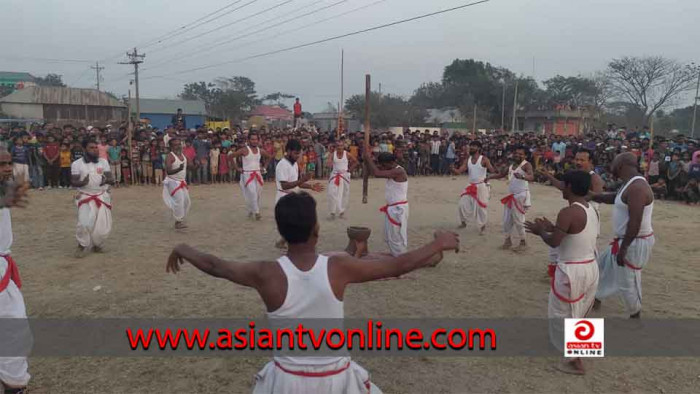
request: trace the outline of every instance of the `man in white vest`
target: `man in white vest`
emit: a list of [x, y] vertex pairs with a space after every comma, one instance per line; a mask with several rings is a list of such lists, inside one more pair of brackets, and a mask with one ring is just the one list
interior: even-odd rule
[[358, 161], [345, 150], [345, 143], [343, 139], [336, 142], [335, 148], [329, 154], [328, 165], [333, 167], [330, 177], [327, 191], [328, 201], [331, 219], [335, 219], [337, 214], [342, 219], [349, 204], [350, 182], [352, 172], [358, 166]]
[[166, 206], [170, 209], [175, 220], [175, 229], [183, 229], [188, 227], [185, 223], [185, 218], [190, 209], [191, 203], [188, 187], [186, 180], [187, 168], [187, 159], [183, 152], [182, 143], [180, 139], [176, 137], [172, 137], [169, 142], [171, 152], [167, 157], [165, 163], [166, 178], [163, 182], [163, 199]]
[[610, 167], [614, 177], [623, 180], [624, 186], [616, 193], [602, 193], [593, 195], [593, 201], [613, 205], [613, 229], [615, 236], [612, 242], [598, 258], [598, 264], [600, 272], [600, 280], [596, 300], [596, 307], [600, 306], [600, 300], [613, 295], [620, 294], [630, 318], [640, 318], [642, 306], [642, 289], [641, 272], [650, 260], [655, 240], [652, 225], [652, 218], [654, 203], [654, 195], [647, 181], [638, 171], [637, 157], [632, 153], [628, 152], [617, 155]]
[[[267, 165], [272, 158], [269, 153], [259, 147], [259, 137], [257, 133], [251, 132], [248, 136], [248, 143], [245, 147], [234, 152], [232, 156], [234, 160], [241, 156], [242, 160], [243, 171], [240, 178], [240, 186], [243, 193], [249, 218], [261, 219], [260, 208], [260, 204], [264, 182], [261, 168], [267, 168]], [[261, 158], [263, 158], [263, 163], [261, 166]]]
[[111, 194], [108, 186], [114, 184], [114, 178], [107, 160], [99, 157], [97, 143], [91, 139], [83, 143], [85, 155], [71, 164], [71, 185], [77, 188], [78, 192], [74, 199], [78, 210], [78, 220], [76, 236], [78, 243], [78, 248], [76, 252], [76, 258], [84, 257], [88, 251], [102, 252], [102, 246], [111, 232], [112, 222], [111, 210], [112, 210]]
[[[504, 205], [503, 226], [505, 236], [505, 240], [502, 249], [506, 250], [510, 249], [516, 252], [521, 252], [527, 249], [524, 226], [526, 213], [531, 205], [531, 201], [529, 187], [529, 182], [534, 181], [533, 167], [526, 159], [526, 148], [518, 145], [513, 152], [513, 163], [508, 168], [507, 172], [505, 171], [500, 174], [491, 175], [487, 179], [497, 179], [508, 177], [508, 182], [509, 194], [500, 201]], [[519, 241], [518, 246], [513, 246]]]
[[482, 143], [476, 140], [469, 143], [469, 156], [459, 168], [453, 171], [456, 175], [467, 171], [469, 178], [469, 184], [461, 194], [458, 206], [458, 211], [461, 223], [460, 228], [466, 228], [470, 220], [475, 220], [480, 231], [480, 235], [484, 235], [488, 218], [488, 204], [490, 196], [489, 186], [486, 182], [488, 172], [495, 173], [495, 171], [487, 157], [481, 154]]
[[[12, 155], [4, 148], [0, 148], [0, 320], [11, 321], [10, 319], [26, 319], [26, 309], [21, 290], [22, 284], [17, 265], [11, 254], [11, 248], [13, 241], [13, 235], [10, 208], [16, 207], [23, 208], [27, 203], [26, 199], [29, 183], [15, 183], [10, 181], [13, 175]], [[24, 393], [30, 379], [26, 357], [0, 357], [0, 392], [17, 394]], [[26, 331], [14, 332], [0, 332], [0, 343], [8, 341], [14, 342], [27, 341], [28, 327]]]
[[[168, 259], [166, 270], [177, 274], [183, 263], [188, 262], [200, 270], [214, 277], [227, 279], [235, 283], [256, 289], [267, 309], [267, 316], [272, 324], [293, 319], [344, 319], [344, 293], [347, 285], [395, 277], [423, 267], [436, 256], [447, 250], [457, 250], [459, 246], [458, 236], [454, 233], [437, 231], [433, 241], [422, 247], [397, 257], [386, 257], [376, 260], [364, 260], [348, 255], [328, 257], [317, 253], [316, 246], [319, 240], [319, 228], [315, 200], [305, 192], [288, 194], [279, 200], [275, 208], [275, 215], [278, 231], [289, 245], [288, 253], [275, 261], [253, 262], [248, 263], [227, 261], [185, 245], [176, 246]], [[369, 373], [346, 355], [299, 357], [277, 355], [257, 374], [253, 394], [298, 394], [317, 393], [342, 394], [381, 393], [379, 389], [371, 382]]]
[[[599, 225], [598, 215], [591, 203], [586, 201], [591, 182], [591, 175], [586, 172], [577, 170], [567, 172], [563, 177], [562, 195], [569, 205], [560, 211], [554, 224], [545, 218], [537, 219], [533, 222], [527, 221], [525, 225], [527, 231], [540, 237], [550, 247], [559, 250], [550, 289], [548, 307], [548, 317], [550, 321], [550, 337], [552, 342], [560, 351], [564, 352], [563, 318], [584, 318], [593, 307], [599, 276], [596, 260], [596, 243]], [[581, 358], [567, 359], [559, 368], [562, 372], [581, 375], [585, 373]]]

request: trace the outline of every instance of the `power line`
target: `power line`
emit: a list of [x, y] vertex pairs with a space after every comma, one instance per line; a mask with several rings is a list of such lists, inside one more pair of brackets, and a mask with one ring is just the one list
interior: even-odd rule
[[235, 5], [244, 0], [237, 0], [206, 15], [196, 20], [171, 31], [160, 36], [150, 41], [137, 45], [137, 47], [147, 47], [154, 43], [159, 42], [167, 38], [171, 35], [173, 36], [185, 33], [185, 32], [180, 31], [187, 28], [194, 24], [203, 20], [222, 11]]
[[[229, 61], [179, 71], [165, 76], [177, 75], [186, 73], [240, 62], [277, 54], [315, 45], [377, 30], [430, 17], [451, 12], [491, 1], [489, 0], [481, 0], [478, 1], [426, 14], [381, 25], [344, 34], [330, 37], [281, 49]], [[153, 77], [145, 77], [148, 78], [155, 78]]]
[[73, 63], [91, 63], [94, 61], [86, 60], [71, 59], [49, 58], [40, 58], [26, 57], [4, 56], [0, 56], [0, 58], [13, 60], [32, 61], [40, 62]]
[[96, 62], [95, 66], [91, 66], [90, 68], [96, 71], [96, 87], [99, 92], [100, 90], [100, 84], [101, 78], [100, 73], [105, 67], [99, 65], [99, 62]]
[[[273, 18], [260, 24], [266, 26], [261, 29], [257, 30], [248, 33], [241, 36], [237, 36], [232, 39], [227, 39], [215, 43], [211, 45], [192, 52], [188, 52], [187, 56], [192, 57], [193, 55], [208, 51], [212, 49], [241, 39], [270, 29], [279, 26], [288, 22], [295, 21], [299, 19], [339, 5], [350, 0], [341, 0], [337, 2], [314, 10], [301, 15], [291, 17], [285, 20], [269, 26], [266, 24], [279, 19], [279, 17]], [[149, 70], [177, 59], [181, 59], [183, 57], [176, 55], [159, 62], [144, 70]], [[298, 12], [322, 2], [324, 0], [319, 0], [295, 10]], [[316, 25], [319, 22], [315, 22]]]
[[[215, 28], [175, 43], [152, 51], [150, 52], [157, 52], [162, 50], [176, 45], [180, 45], [184, 43], [211, 33], [245, 20], [265, 13], [285, 5], [296, 0], [288, 0], [248, 16], [241, 18], [229, 23]], [[257, 1], [255, 0], [250, 3]]]
[[[215, 18], [210, 19], [200, 23], [200, 25], [206, 23], [213, 21], [222, 17], [245, 7], [260, 0], [253, 0], [241, 6], [222, 14]], [[110, 60], [118, 58], [122, 56], [122, 52], [120, 52], [113, 56], [101, 60], [102, 62], [106, 62]], [[178, 33], [172, 36], [183, 34], [195, 28], [196, 26], [183, 31], [179, 31]], [[159, 37], [158, 39], [150, 41], [158, 41], [155, 43], [163, 42], [166, 38]], [[224, 8], [234, 5], [238, 3], [243, 0], [238, 0]], [[216, 13], [223, 9], [220, 9], [207, 15], [206, 17]], [[190, 25], [199, 21], [204, 18], [200, 18], [200, 19], [196, 21], [189, 24]], [[147, 44], [147, 46], [151, 46], [154, 44]]]

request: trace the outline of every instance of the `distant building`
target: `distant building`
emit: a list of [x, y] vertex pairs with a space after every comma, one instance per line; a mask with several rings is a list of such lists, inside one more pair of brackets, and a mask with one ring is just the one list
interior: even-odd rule
[[17, 90], [26, 88], [36, 86], [35, 77], [28, 73], [22, 72], [8, 72], [0, 71], [0, 87], [6, 88], [10, 88], [10, 90]]
[[59, 124], [68, 124], [105, 125], [109, 123], [118, 123], [127, 119], [127, 107], [118, 100], [108, 94], [92, 89], [86, 89], [62, 87], [47, 87], [33, 86], [18, 90], [0, 99], [0, 109], [8, 116], [19, 119], [42, 119], [47, 122]]
[[516, 129], [527, 132], [532, 132], [548, 134], [567, 135], [577, 135], [584, 132], [589, 127], [589, 123], [594, 120], [592, 114], [586, 108], [575, 109], [565, 108], [563, 109], [524, 111], [517, 113], [518, 126]]
[[427, 109], [428, 117], [425, 124], [440, 125], [447, 123], [455, 123], [464, 122], [464, 119], [459, 109], [453, 108], [445, 108], [441, 109]]
[[[314, 113], [312, 123], [315, 124], [319, 131], [325, 132], [329, 132], [337, 129], [339, 117], [338, 113], [332, 112], [323, 112], [321, 113]], [[347, 132], [354, 132], [362, 130], [362, 124], [359, 120], [344, 114], [344, 130]]]
[[264, 105], [260, 105], [253, 109], [249, 114], [249, 118], [247, 123], [249, 127], [259, 128], [263, 126], [270, 127], [277, 127], [281, 128], [291, 126], [293, 122], [293, 113], [286, 109], [278, 106]]
[[[182, 109], [182, 112], [185, 117], [185, 125], [188, 129], [206, 125], [207, 115], [205, 104], [202, 100], [180, 100], [158, 99], [148, 99], [140, 98], [140, 113], [141, 119], [148, 119], [151, 125], [162, 130], [172, 124], [172, 119], [178, 109]], [[131, 110], [134, 115], [136, 110], [135, 101], [132, 101]]]

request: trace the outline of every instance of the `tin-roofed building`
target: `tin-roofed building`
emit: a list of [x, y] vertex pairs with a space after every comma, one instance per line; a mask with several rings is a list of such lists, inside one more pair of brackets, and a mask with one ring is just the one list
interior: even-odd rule
[[126, 120], [127, 108], [124, 104], [112, 96], [94, 89], [71, 88], [65, 87], [51, 87], [33, 86], [18, 90], [0, 99], [0, 110], [11, 117], [21, 119], [42, 119], [47, 122], [59, 124], [77, 124], [103, 126], [109, 123], [119, 123]]
[[24, 72], [12, 72], [0, 71], [0, 87], [10, 88], [10, 90], [21, 89], [28, 87], [36, 86], [35, 77], [28, 73]]

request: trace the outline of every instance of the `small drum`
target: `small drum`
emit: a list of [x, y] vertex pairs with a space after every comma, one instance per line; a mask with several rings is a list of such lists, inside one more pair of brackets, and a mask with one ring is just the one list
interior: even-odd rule
[[347, 234], [350, 240], [362, 242], [366, 242], [369, 238], [371, 234], [371, 229], [364, 227], [358, 227], [352, 226], [347, 228]]

